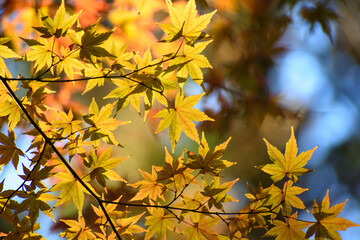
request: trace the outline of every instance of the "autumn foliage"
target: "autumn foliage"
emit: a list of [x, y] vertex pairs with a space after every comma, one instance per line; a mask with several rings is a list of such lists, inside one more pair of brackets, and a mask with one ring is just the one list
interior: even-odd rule
[[[0, 113], [2, 124], [7, 126], [7, 131], [0, 134], [0, 168], [13, 164], [23, 181], [16, 189], [4, 189], [4, 179], [0, 185], [0, 217], [11, 224], [12, 228], [9, 232], [0, 232], [1, 239], [45, 239], [37, 231], [41, 226], [38, 213], [43, 213], [62, 226], [60, 237], [70, 239], [166, 239], [169, 233], [182, 236], [186, 239], [249, 239], [253, 231], [263, 230], [263, 237], [274, 237], [278, 239], [305, 239], [313, 236], [317, 239], [340, 239], [339, 232], [359, 225], [339, 216], [346, 202], [330, 205], [329, 190], [322, 200], [314, 200], [312, 207], [305, 205], [300, 195], [309, 189], [298, 186], [300, 176], [312, 171], [306, 166], [316, 148], [299, 153], [293, 128], [289, 129], [290, 135], [284, 154], [264, 138], [270, 161], [258, 169], [268, 174], [273, 184], [267, 187], [253, 187], [249, 185], [245, 197], [249, 200], [241, 208], [229, 211], [226, 204], [239, 201], [231, 194], [236, 190], [233, 185], [240, 179], [225, 180], [222, 173], [225, 169], [237, 167], [234, 161], [222, 159], [230, 138], [214, 147], [209, 146], [205, 132], [198, 132], [196, 122], [211, 122], [215, 119], [194, 107], [206, 94], [188, 95], [184, 90], [184, 85], [191, 80], [206, 90], [203, 70], [212, 68], [210, 61], [205, 56], [203, 51], [212, 44], [212, 37], [205, 31], [216, 11], [199, 14], [194, 0], [183, 3], [160, 2], [155, 1], [150, 10], [167, 12], [169, 17], [153, 26], [163, 37], [157, 42], [137, 44], [138, 38], [131, 45], [141, 50], [130, 50], [124, 43], [122, 32], [131, 31], [132, 26], [125, 23], [118, 28], [106, 29], [94, 15], [110, 11], [107, 3], [95, 4], [102, 1], [90, 1], [97, 9], [94, 14], [84, 13], [79, 9], [86, 7], [85, 11], [93, 11], [79, 1], [71, 14], [63, 1], [54, 13], [46, 10], [47, 3], [43, 0], [38, 12], [30, 12], [35, 16], [32, 27], [23, 31], [24, 35], [12, 39], [8, 37], [0, 38]], [[133, 108], [140, 113], [145, 121], [155, 124], [154, 133], [159, 134], [166, 130], [172, 149], [164, 148], [165, 158], [160, 166], [153, 164], [150, 171], [139, 170], [143, 179], [131, 182], [115, 170], [125, 161], [131, 161], [131, 156], [124, 156], [114, 149], [123, 147], [114, 131], [131, 122], [123, 120], [121, 114], [126, 108]], [[9, 61], [4, 59], [14, 59], [31, 65], [31, 73], [19, 73], [13, 77], [8, 69]], [[76, 207], [76, 218], [64, 219], [54, 214], [55, 210], [70, 203]], [[197, 144], [197, 151], [179, 150], [178, 143], [181, 135], [185, 135]], [[31, 142], [30, 147], [25, 151], [18, 145], [17, 138], [25, 134]], [[139, 1], [136, 14], [149, 14], [145, 1]], [[94, 96], [95, 90], [104, 93], [105, 104]], [[313, 215], [313, 220], [309, 221], [299, 217], [300, 213]], [[123, 7], [120, 1], [116, 1], [116, 7]], [[129, 18], [135, 18], [128, 9]], [[21, 11], [14, 19], [23, 16]], [[114, 194], [114, 189], [123, 189]], [[155, 38], [156, 33], [147, 39]], [[92, 216], [89, 220], [89, 210]]]

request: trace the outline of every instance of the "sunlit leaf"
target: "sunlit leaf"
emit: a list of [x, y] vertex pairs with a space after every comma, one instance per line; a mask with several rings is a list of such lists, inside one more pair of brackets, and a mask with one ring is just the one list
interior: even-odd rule
[[318, 204], [314, 199], [312, 210], [312, 213], [317, 222], [310, 226], [306, 233], [306, 238], [312, 237], [315, 233], [315, 239], [341, 239], [340, 235], [337, 231], [345, 231], [347, 228], [352, 227], [360, 226], [359, 224], [354, 223], [351, 221], [338, 216], [341, 212], [347, 200], [343, 202], [330, 207], [329, 190], [327, 190], [326, 194], [322, 201]]
[[156, 133], [160, 132], [164, 130], [169, 127], [169, 135], [172, 145], [173, 152], [175, 147], [175, 146], [179, 139], [182, 131], [190, 138], [198, 143], [200, 142], [197, 131], [195, 125], [192, 121], [203, 121], [207, 120], [212, 122], [214, 120], [199, 110], [192, 107], [200, 100], [200, 99], [204, 94], [190, 96], [185, 98], [180, 92], [176, 96], [175, 103], [173, 108], [164, 109], [158, 112], [154, 117], [158, 118], [162, 118], [160, 122]]
[[311, 171], [311, 170], [304, 168], [304, 167], [310, 159], [313, 153], [317, 147], [314, 148], [305, 152], [303, 152], [298, 155], [297, 154], [298, 151], [295, 137], [293, 127], [291, 130], [291, 136], [289, 140], [286, 145], [285, 156], [275, 147], [273, 146], [265, 139], [264, 140], [267, 146], [269, 156], [271, 161], [273, 161], [273, 164], [267, 164], [260, 169], [270, 175], [274, 182], [280, 181], [282, 179], [286, 176], [293, 181], [296, 182], [298, 181], [298, 176], [302, 175]]

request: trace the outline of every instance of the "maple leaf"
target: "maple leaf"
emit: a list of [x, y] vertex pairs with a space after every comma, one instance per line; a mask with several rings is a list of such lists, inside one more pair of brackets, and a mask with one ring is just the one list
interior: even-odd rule
[[157, 23], [169, 37], [163, 40], [167, 42], [171, 42], [183, 37], [186, 44], [193, 45], [194, 41], [207, 39], [211, 36], [203, 32], [202, 32], [209, 23], [216, 10], [210, 13], [202, 15], [197, 18], [197, 12], [196, 7], [195, 0], [190, 0], [186, 5], [182, 13], [177, 9], [173, 6], [171, 0], [166, 0], [167, 5], [169, 10], [170, 17], [172, 24]]
[[146, 221], [145, 220], [145, 225], [148, 226], [147, 229], [145, 236], [145, 239], [151, 239], [152, 236], [156, 235], [156, 239], [162, 240], [166, 239], [166, 230], [168, 229], [172, 231], [174, 231], [175, 227], [175, 217], [171, 214], [170, 213], [166, 214], [165, 213], [163, 208], [148, 208], [148, 210], [150, 214], [150, 216], [145, 217]]
[[344, 206], [347, 200], [339, 204], [333, 205], [335, 206], [330, 207], [329, 190], [327, 190], [326, 195], [319, 205], [314, 198], [312, 209], [312, 213], [315, 218], [317, 222], [310, 226], [306, 233], [306, 238], [309, 238], [315, 234], [315, 239], [327, 239], [336, 240], [341, 239], [340, 235], [337, 231], [345, 231], [347, 228], [352, 227], [360, 226], [360, 225], [352, 222], [352, 221], [345, 219], [341, 217], [337, 217], [343, 209]]
[[167, 180], [167, 187], [171, 188], [172, 186], [174, 187], [176, 192], [183, 188], [188, 183], [191, 181], [195, 184], [197, 184], [197, 182], [194, 178], [194, 177], [191, 173], [193, 170], [190, 169], [185, 166], [183, 161], [184, 159], [184, 153], [176, 160], [175, 161], [169, 153], [166, 147], [165, 148], [165, 166], [163, 167], [154, 167], [156, 171], [159, 176], [157, 181]]
[[182, 86], [190, 75], [193, 81], [200, 85], [202, 84], [203, 80], [203, 74], [201, 68], [212, 68], [212, 67], [208, 60], [205, 56], [200, 54], [204, 50], [208, 44], [213, 41], [205, 41], [197, 43], [193, 46], [185, 45], [183, 54], [177, 55], [175, 59], [170, 63], [169, 67], [174, 67], [178, 68], [177, 75]]
[[210, 216], [203, 214], [194, 213], [193, 215], [192, 213], [190, 218], [193, 224], [193, 226], [186, 227], [181, 233], [182, 234], [186, 236], [186, 239], [197, 240], [220, 240], [218, 239], [217, 234], [212, 228], [219, 222], [220, 218], [218, 218]]
[[209, 198], [208, 204], [210, 209], [213, 206], [217, 208], [218, 209], [223, 210], [223, 203], [231, 202], [234, 201], [238, 201], [232, 197], [228, 194], [227, 194], [230, 189], [239, 179], [236, 179], [232, 181], [226, 182], [220, 184], [220, 179], [219, 177], [215, 177], [211, 182], [209, 185], [206, 181], [203, 181], [203, 191], [200, 193], [204, 196]]
[[[7, 116], [8, 124], [10, 130], [12, 130], [17, 126], [20, 121], [21, 114], [21, 110], [17, 103], [13, 100], [10, 101], [6, 100], [5, 102], [1, 102], [0, 105], [0, 117], [3, 116]], [[25, 101], [27, 100], [25, 95], [25, 97], [22, 99]]]
[[158, 197], [159, 199], [160, 197], [163, 201], [164, 199], [163, 193], [164, 187], [163, 183], [158, 183], [157, 180], [157, 174], [154, 168], [152, 168], [152, 172], [151, 174], [146, 172], [139, 169], [140, 172], [144, 180], [139, 181], [135, 183], [129, 185], [136, 188], [140, 188], [139, 191], [131, 200], [132, 201], [142, 200], [147, 197], [152, 201], [156, 201]]
[[85, 220], [82, 216], [78, 215], [78, 221], [69, 219], [70, 220], [62, 219], [60, 220], [70, 227], [60, 234], [60, 237], [64, 238], [73, 239], [96, 239], [96, 235], [92, 232], [91, 228], [87, 227], [86, 228]]
[[[121, 211], [117, 211], [116, 209], [117, 205], [115, 204], [104, 204], [104, 207], [106, 211], [111, 218], [120, 219], [122, 218], [123, 212]], [[91, 204], [92, 209], [93, 207], [94, 212], [97, 216], [98, 217], [94, 223], [97, 224], [106, 224], [108, 220], [104, 212], [100, 206], [98, 207], [95, 206]], [[116, 199], [116, 202], [120, 200], [121, 196], [120, 198]]]
[[54, 19], [52, 19], [41, 9], [39, 9], [39, 13], [43, 26], [44, 27], [32, 27], [35, 29], [41, 33], [42, 33], [41, 37], [48, 38], [54, 36], [57, 38], [63, 37], [67, 35], [68, 30], [77, 20], [82, 11], [80, 11], [74, 15], [70, 16], [65, 19], [66, 11], [65, 13], [64, 1], [62, 0], [62, 2], [56, 13], [54, 17]]
[[35, 61], [34, 67], [35, 71], [35, 73], [37, 72], [44, 67], [50, 67], [52, 64], [55, 57], [55, 55], [53, 52], [53, 46], [54, 42], [50, 40], [45, 39], [41, 39], [37, 42], [31, 45], [29, 45], [32, 50], [26, 53], [25, 58], [24, 56], [25, 61]]
[[39, 210], [40, 210], [45, 213], [49, 216], [55, 221], [50, 210], [52, 210], [51, 209], [50, 205], [46, 202], [51, 201], [58, 199], [57, 198], [57, 197], [53, 195], [46, 192], [46, 187], [41, 189], [35, 193], [34, 191], [19, 191], [17, 194], [18, 197], [24, 198], [16, 209], [16, 214], [20, 213], [24, 211], [28, 210], [28, 215], [30, 218], [32, 226], [33, 224], [34, 226], [36, 221], [39, 216]]
[[31, 181], [31, 182], [30, 186], [34, 189], [36, 189], [36, 187], [43, 188], [45, 188], [46, 187], [42, 181], [43, 180], [45, 180], [54, 174], [54, 173], [51, 172], [55, 166], [46, 166], [41, 168], [40, 165], [38, 165], [33, 169], [31, 170], [25, 167], [23, 163], [23, 169], [24, 175], [18, 175], [24, 180]]
[[[68, 171], [66, 172], [59, 172], [55, 174], [55, 177], [59, 179], [60, 181], [49, 190], [53, 191], [57, 191], [61, 190], [61, 192], [55, 206], [56, 207], [62, 204], [71, 199], [72, 199], [79, 212], [81, 216], [84, 202], [84, 193], [88, 193], [87, 191], [77, 179], [73, 177], [71, 173]], [[89, 185], [86, 185], [94, 192], [92, 193], [96, 193], [94, 189]], [[82, 180], [85, 182], [85, 179]]]
[[237, 234], [239, 238], [242, 236], [246, 237], [255, 223], [254, 217], [248, 214], [246, 214], [250, 212], [249, 205], [245, 207], [239, 211], [239, 215], [234, 216], [236, 217], [229, 218], [230, 222], [229, 223], [229, 228], [230, 232], [235, 232], [235, 236]]
[[128, 52], [126, 51], [127, 45], [125, 44], [121, 46], [118, 45], [120, 44], [116, 41], [113, 41], [113, 44], [111, 50], [111, 54], [115, 56], [116, 58], [114, 61], [113, 65], [112, 63], [112, 69], [117, 69], [115, 70], [120, 71], [124, 68], [129, 70], [134, 69], [134, 68], [133, 64], [129, 62], [133, 57], [135, 53], [135, 52], [132, 51]]
[[80, 46], [80, 51], [79, 55], [81, 60], [88, 59], [92, 64], [96, 63], [96, 57], [110, 57], [114, 58], [116, 57], [103, 47], [101, 45], [108, 39], [115, 29], [107, 32], [101, 33], [97, 32], [99, 20], [97, 22], [89, 27], [84, 31], [79, 31], [74, 34], [70, 35], [72, 40], [74, 44]]
[[119, 145], [114, 136], [113, 132], [117, 127], [131, 122], [129, 121], [123, 121], [117, 120], [111, 117], [112, 112], [113, 110], [114, 104], [108, 104], [102, 107], [100, 112], [97, 104], [93, 98], [91, 103], [89, 107], [89, 115], [84, 115], [83, 117], [85, 121], [90, 125], [90, 128], [85, 131], [84, 135], [84, 139], [90, 138], [92, 142], [94, 147], [97, 148], [101, 139], [107, 143], [115, 145]]
[[1, 154], [0, 161], [0, 167], [5, 165], [10, 161], [12, 160], [12, 162], [16, 170], [19, 160], [19, 156], [25, 156], [25, 154], [20, 150], [22, 149], [17, 148], [15, 143], [16, 137], [15, 133], [13, 131], [9, 131], [7, 136], [0, 132], [0, 143], [3, 145], [0, 145], [0, 156]]
[[202, 133], [202, 138], [198, 150], [198, 155], [186, 150], [189, 160], [186, 166], [192, 169], [200, 169], [201, 174], [208, 174], [216, 176], [219, 176], [221, 171], [235, 164], [235, 163], [224, 160], [221, 159], [229, 142], [231, 138], [219, 145], [214, 149], [210, 151], [208, 144], [205, 137], [204, 133]]
[[73, 114], [71, 108], [68, 113], [68, 114], [62, 111], [58, 112], [57, 116], [58, 115], [60, 119], [56, 119], [51, 122], [53, 126], [53, 127], [58, 128], [61, 133], [62, 136], [65, 137], [69, 136], [70, 137], [68, 138], [73, 140], [75, 137], [74, 133], [77, 132], [82, 133], [80, 124], [83, 122], [80, 120], [73, 120]]
[[105, 99], [110, 98], [117, 98], [119, 99], [116, 106], [116, 114], [127, 106], [131, 102], [132, 106], [140, 113], [140, 97], [138, 94], [134, 94], [135, 90], [138, 85], [138, 84], [126, 79], [120, 79], [122, 80], [117, 79], [113, 79], [112, 81], [117, 87], [108, 94], [108, 95], [104, 97]]
[[[199, 193], [201, 192], [197, 191], [196, 191], [193, 196], [194, 197], [190, 197], [186, 195], [182, 195], [183, 200], [180, 202], [179, 203], [177, 206], [185, 209], [190, 209], [194, 210], [195, 209], [199, 209], [204, 206], [207, 201], [211, 198], [209, 197], [207, 197]], [[184, 216], [184, 212], [182, 215]], [[184, 211], [185, 213], [187, 212], [185, 211]], [[187, 213], [189, 213], [188, 211]]]
[[110, 147], [105, 150], [99, 157], [97, 157], [96, 152], [94, 152], [92, 148], [90, 149], [89, 158], [84, 160], [84, 164], [93, 170], [90, 172], [90, 176], [91, 180], [96, 179], [99, 183], [101, 185], [106, 188], [106, 183], [105, 179], [109, 179], [109, 180], [126, 182], [125, 180], [118, 175], [115, 171], [111, 170], [117, 166], [123, 161], [129, 157], [129, 156], [121, 158], [110, 158], [112, 147], [111, 145]]
[[270, 213], [268, 206], [267, 208], [268, 202], [271, 196], [270, 191], [272, 187], [272, 186], [265, 188], [262, 187], [261, 182], [257, 189], [253, 189], [247, 182], [247, 188], [248, 186], [249, 193], [244, 193], [244, 194], [250, 201], [248, 207], [251, 212], [255, 212], [257, 214], [250, 214], [251, 217], [254, 217], [254, 220], [260, 225], [265, 226], [268, 224], [263, 216], [270, 215]]
[[156, 133], [160, 132], [164, 130], [169, 127], [169, 135], [171, 142], [172, 146], [172, 150], [174, 153], [174, 148], [180, 137], [182, 130], [190, 138], [198, 143], [200, 142], [198, 134], [195, 125], [192, 121], [204, 121], [206, 120], [211, 121], [215, 121], [204, 113], [197, 109], [193, 108], [193, 107], [200, 99], [204, 94], [194, 95], [184, 98], [183, 94], [179, 92], [176, 96], [174, 108], [164, 109], [158, 112], [154, 117], [157, 118], [162, 118], [157, 129]]
[[94, 87], [99, 86], [103, 86], [105, 81], [105, 76], [107, 76], [111, 71], [111, 69], [107, 68], [103, 68], [101, 62], [97, 63], [91, 64], [86, 64], [86, 68], [83, 68], [81, 71], [82, 75], [90, 79], [87, 82], [85, 89], [82, 95], [94, 88]]
[[261, 168], [261, 170], [271, 175], [272, 180], [275, 182], [279, 181], [286, 176], [294, 182], [298, 182], [298, 176], [302, 175], [311, 171], [310, 169], [303, 168], [307, 163], [310, 159], [313, 153], [317, 147], [297, 155], [298, 150], [293, 127], [291, 127], [291, 136], [289, 140], [286, 144], [285, 154], [283, 155], [277, 148], [272, 145], [265, 139], [264, 140], [267, 146], [269, 156], [271, 161], [273, 161], [273, 164], [267, 164]]
[[71, 79], [74, 79], [74, 68], [80, 70], [85, 68], [85, 66], [82, 62], [78, 60], [79, 54], [79, 52], [74, 50], [70, 52], [69, 48], [65, 48], [61, 45], [60, 52], [61, 56], [57, 63], [56, 68], [59, 75], [63, 70], [67, 76]]
[[[5, 84], [0, 84], [0, 103], [6, 102], [6, 101], [10, 102], [14, 100], [13, 99], [9, 93], [7, 89], [4, 85]], [[9, 81], [8, 84], [13, 91], [16, 92], [14, 91], [18, 90], [17, 85], [17, 81]], [[4, 75], [0, 72], [0, 73], [2, 76]]]
[[270, 192], [271, 196], [268, 202], [268, 204], [272, 204], [272, 207], [275, 211], [274, 207], [279, 206], [280, 208], [280, 203], [283, 207], [283, 215], [287, 216], [291, 214], [292, 210], [291, 211], [291, 206], [299, 209], [306, 209], [305, 205], [304, 204], [300, 198], [296, 196], [308, 190], [300, 187], [294, 186], [293, 185], [293, 181], [289, 180], [284, 184], [284, 186], [282, 190], [279, 188], [275, 186], [271, 186]]
[[276, 236], [275, 240], [289, 239], [294, 240], [301, 240], [305, 239], [305, 232], [301, 230], [311, 225], [311, 223], [302, 221], [301, 220], [297, 220], [297, 212], [294, 213], [294, 214], [289, 217], [285, 218], [286, 222], [283, 222], [278, 220], [274, 220], [273, 223], [274, 227], [269, 230], [264, 236], [265, 237], [269, 237]]
[[129, 217], [125, 217], [117, 218], [116, 220], [116, 224], [117, 224], [116, 228], [121, 236], [125, 238], [123, 239], [134, 239], [133, 234], [145, 232], [146, 230], [136, 224], [139, 220], [144, 214], [144, 211], [143, 213], [133, 216]]
[[4, 76], [7, 71], [7, 68], [5, 63], [3, 59], [4, 58], [19, 58], [20, 56], [7, 47], [8, 46], [2, 45], [5, 43], [11, 40], [9, 39], [11, 38], [0, 38], [0, 75], [3, 76]]
[[25, 216], [20, 222], [20, 219], [15, 215], [13, 219], [12, 218], [13, 222], [14, 230], [8, 233], [5, 239], [18, 240], [26, 239], [33, 240], [41, 240], [45, 239], [42, 236], [35, 232], [36, 231], [40, 229], [40, 223], [36, 223], [35, 225], [32, 225], [31, 220], [29, 216]]

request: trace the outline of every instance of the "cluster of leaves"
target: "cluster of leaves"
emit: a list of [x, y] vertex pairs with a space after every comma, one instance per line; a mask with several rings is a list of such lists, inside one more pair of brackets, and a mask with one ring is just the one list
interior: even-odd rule
[[[17, 54], [5, 45], [9, 38], [0, 38], [0, 78], [2, 82], [0, 89], [0, 116], [8, 125], [8, 135], [0, 133], [0, 167], [11, 164], [24, 174], [18, 175], [24, 180], [16, 190], [4, 189], [4, 179], [0, 185], [0, 216], [14, 226], [10, 232], [0, 234], [5, 239], [45, 239], [36, 232], [40, 227], [39, 218], [40, 211], [55, 221], [54, 209], [73, 201], [78, 213], [77, 219], [60, 219], [67, 227], [59, 236], [69, 239], [165, 239], [169, 231], [190, 239], [247, 239], [254, 229], [262, 228], [266, 230], [265, 236], [274, 236], [278, 239], [304, 239], [315, 235], [316, 239], [339, 239], [339, 231], [359, 225], [338, 216], [346, 201], [331, 207], [328, 192], [320, 203], [315, 201], [312, 208], [313, 222], [301, 220], [293, 209], [307, 210], [298, 195], [307, 190], [296, 185], [299, 176], [309, 172], [305, 167], [315, 149], [297, 155], [297, 147], [293, 128], [284, 155], [265, 140], [272, 163], [259, 168], [270, 175], [273, 181], [280, 184], [254, 189], [249, 186], [249, 193], [244, 194], [249, 200], [247, 206], [232, 212], [226, 211], [226, 203], [238, 201], [230, 195], [230, 190], [238, 180], [224, 181], [220, 173], [235, 164], [221, 158], [230, 140], [210, 149], [204, 134], [200, 138], [194, 122], [214, 120], [194, 107], [204, 94], [185, 96], [183, 87], [190, 79], [204, 88], [202, 68], [211, 68], [209, 61], [202, 53], [212, 40], [204, 30], [216, 11], [198, 16], [194, 0], [190, 0], [181, 11], [170, 0], [166, 0], [171, 22], [157, 24], [167, 36], [159, 42], [165, 46], [171, 45], [169, 52], [159, 57], [153, 57], [150, 44], [143, 54], [135, 51], [128, 51], [111, 37], [115, 30], [101, 31], [98, 21], [85, 29], [78, 20], [81, 12], [68, 16], [63, 1], [53, 18], [40, 9], [39, 14], [41, 25], [33, 28], [38, 34], [37, 38], [21, 38], [30, 48], [25, 55]], [[156, 134], [167, 129], [173, 153], [182, 133], [198, 144], [197, 154], [186, 149], [176, 160], [165, 147], [165, 161], [163, 166], [153, 166], [150, 172], [140, 170], [143, 179], [131, 184], [114, 169], [130, 156], [113, 157], [113, 149], [121, 145], [114, 134], [115, 129], [130, 122], [118, 120], [115, 116], [129, 105], [133, 106], [147, 120], [150, 109], [162, 107], [153, 117], [160, 118]], [[47, 104], [46, 98], [55, 93], [52, 89], [61, 84], [79, 84], [86, 81], [82, 94], [87, 94], [107, 83], [114, 88], [104, 97], [113, 101], [101, 107], [94, 97], [85, 113], [75, 109], [55, 108]], [[33, 63], [33, 76], [12, 77], [3, 58], [15, 58]], [[121, 191], [115, 200], [110, 196], [111, 184], [124, 184], [138, 192], [129, 199]], [[32, 138], [28, 151], [24, 152], [17, 146], [15, 129]], [[90, 221], [84, 217], [85, 205], [90, 206], [96, 220]], [[26, 159], [19, 168], [20, 156]], [[53, 180], [50, 186], [44, 183], [49, 179]], [[306, 234], [302, 229], [308, 227]], [[223, 225], [224, 231], [218, 230]], [[21, 90], [23, 97], [19, 97]]]

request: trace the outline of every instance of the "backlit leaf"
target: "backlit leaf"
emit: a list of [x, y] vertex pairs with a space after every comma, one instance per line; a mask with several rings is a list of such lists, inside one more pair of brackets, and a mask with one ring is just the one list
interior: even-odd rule
[[164, 130], [169, 127], [169, 135], [172, 145], [173, 152], [175, 147], [175, 146], [179, 139], [182, 131], [190, 138], [198, 143], [200, 142], [197, 131], [195, 125], [192, 121], [203, 121], [207, 120], [212, 122], [214, 120], [199, 110], [192, 107], [200, 100], [200, 99], [204, 94], [195, 95], [184, 98], [184, 97], [179, 91], [176, 96], [174, 108], [164, 109], [158, 112], [154, 117], [158, 118], [162, 118], [157, 129], [156, 133], [160, 132]]
[[297, 155], [297, 146], [293, 128], [291, 128], [291, 136], [289, 140], [286, 145], [285, 156], [275, 147], [273, 146], [265, 139], [264, 140], [267, 146], [269, 156], [271, 161], [273, 161], [273, 164], [267, 164], [260, 169], [270, 175], [274, 182], [280, 181], [282, 179], [286, 176], [293, 181], [296, 182], [298, 181], [298, 176], [302, 175], [311, 171], [310, 169], [303, 168], [307, 163], [310, 159], [313, 153], [317, 147]]
[[337, 231], [345, 231], [347, 228], [352, 227], [360, 226], [359, 224], [354, 223], [351, 221], [338, 216], [342, 210], [347, 200], [339, 204], [333, 205], [335, 206], [330, 207], [329, 190], [327, 190], [326, 194], [320, 204], [319, 204], [314, 200], [312, 209], [312, 213], [315, 218], [317, 222], [310, 226], [306, 233], [306, 238], [308, 238], [315, 234], [315, 239], [317, 240], [324, 239], [339, 240], [341, 239], [340, 235]]

